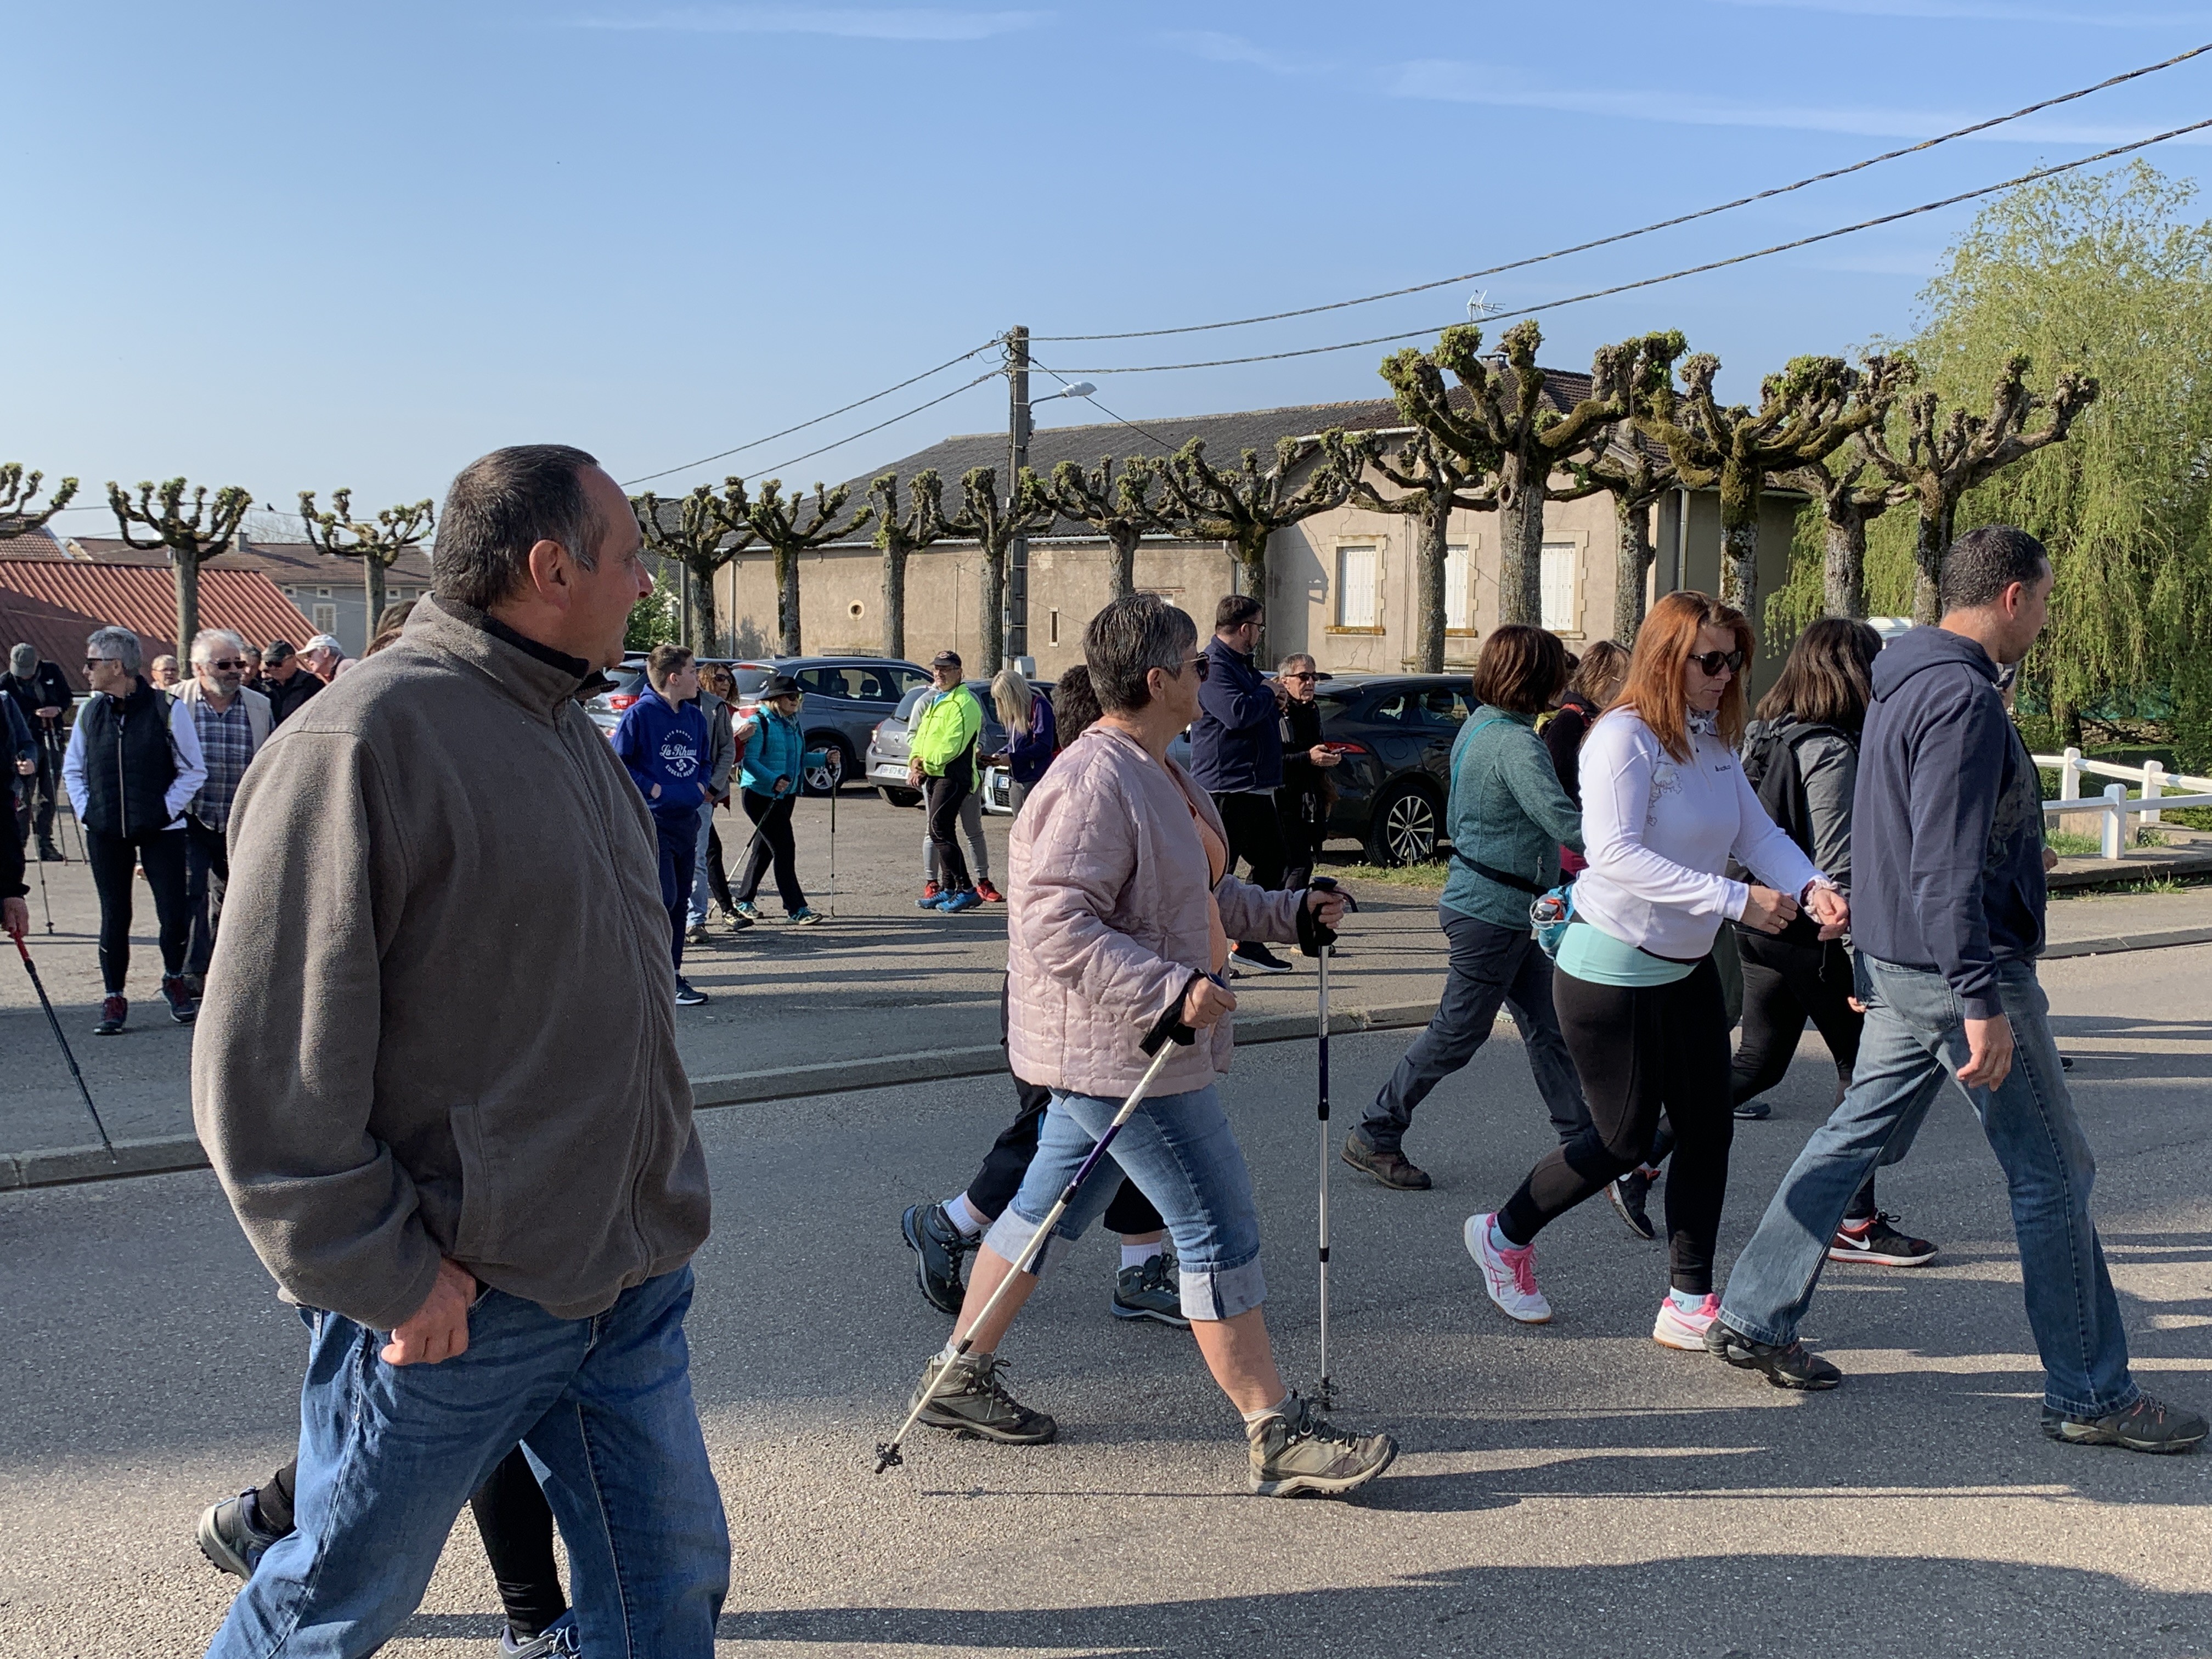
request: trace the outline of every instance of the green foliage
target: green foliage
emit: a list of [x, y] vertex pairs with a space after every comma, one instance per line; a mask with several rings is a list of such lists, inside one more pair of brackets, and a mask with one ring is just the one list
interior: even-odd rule
[[67, 506], [77, 490], [78, 479], [66, 477], [44, 508], [32, 506], [43, 481], [43, 472], [33, 471], [27, 474], [20, 462], [0, 463], [0, 541], [15, 538], [40, 527]]
[[[188, 481], [178, 477], [159, 485], [142, 481], [135, 502], [129, 492], [111, 480], [107, 485], [109, 503], [125, 544], [142, 550], [167, 550], [176, 594], [176, 650], [182, 658], [198, 629], [198, 570], [201, 561], [227, 550], [252, 503], [252, 492], [235, 485], [217, 489], [211, 502], [205, 485], [192, 488], [189, 508], [184, 501]], [[133, 526], [142, 526], [150, 533], [150, 539], [140, 540]]]
[[628, 619], [624, 643], [625, 651], [647, 653], [656, 645], [678, 642], [680, 631], [679, 598], [677, 584], [665, 582], [657, 584], [653, 592], [635, 604]]

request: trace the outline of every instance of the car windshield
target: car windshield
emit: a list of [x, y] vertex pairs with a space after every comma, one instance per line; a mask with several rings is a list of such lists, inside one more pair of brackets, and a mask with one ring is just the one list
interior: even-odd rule
[[774, 669], [763, 665], [732, 665], [732, 672], [737, 692], [740, 697], [756, 696], [774, 673]]

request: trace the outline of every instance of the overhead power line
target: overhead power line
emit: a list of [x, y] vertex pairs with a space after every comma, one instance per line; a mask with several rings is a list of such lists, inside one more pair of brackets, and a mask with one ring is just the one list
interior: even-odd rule
[[987, 381], [999, 378], [1004, 371], [995, 368], [906, 411], [787, 460], [758, 469], [759, 475], [765, 477], [871, 434], [944, 402]]
[[[1935, 148], [2179, 64], [2212, 52], [2210, 42], [2161, 61], [2120, 74], [2091, 86], [2067, 93], [1920, 142], [1732, 201], [1560, 249], [1463, 274], [1340, 301], [1212, 323], [1123, 332], [1034, 337], [1038, 343], [1097, 342], [1194, 333], [1297, 318], [1374, 303], [1527, 268], [1689, 223], [1795, 191]], [[1228, 362], [1262, 361], [1249, 357]]]
[[[1898, 222], [2106, 161], [2212, 126], [2211, 118], [2073, 161], [2031, 171], [2014, 178], [1849, 225], [1733, 256], [1523, 307], [1494, 313], [1485, 320], [1532, 315], [1742, 264]], [[1175, 371], [1231, 366], [1292, 358], [1422, 338], [1441, 332], [1445, 324], [1402, 332], [1328, 345], [1224, 359], [1179, 363], [1087, 367], [1063, 371], [1072, 374], [1105, 375]]]

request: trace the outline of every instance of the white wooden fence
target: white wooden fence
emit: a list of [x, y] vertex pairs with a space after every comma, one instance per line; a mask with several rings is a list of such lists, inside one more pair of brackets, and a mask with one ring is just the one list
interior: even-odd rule
[[[2069, 747], [2060, 756], [2036, 755], [2031, 757], [2039, 768], [2056, 769], [2060, 773], [2060, 799], [2042, 803], [2045, 815], [2095, 812], [2100, 817], [2100, 857], [2114, 859], [2134, 841], [2126, 822], [2132, 817], [2142, 824], [2154, 825], [2160, 821], [2160, 805], [2177, 807], [2212, 806], [2212, 779], [2168, 772], [2154, 758], [2136, 768], [2084, 758], [2078, 748]], [[2082, 797], [2081, 782], [2084, 774], [2118, 781], [2107, 784], [2100, 797]], [[2137, 786], [2142, 799], [2130, 799], [2128, 784]], [[2177, 796], [2165, 793], [2170, 787], [2186, 792]]]

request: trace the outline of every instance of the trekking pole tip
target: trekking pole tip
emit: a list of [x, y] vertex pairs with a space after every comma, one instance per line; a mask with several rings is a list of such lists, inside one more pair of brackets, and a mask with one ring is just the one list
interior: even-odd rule
[[891, 1468], [902, 1466], [903, 1461], [897, 1442], [878, 1443], [877, 1446], [878, 1461], [874, 1472], [878, 1476]]

